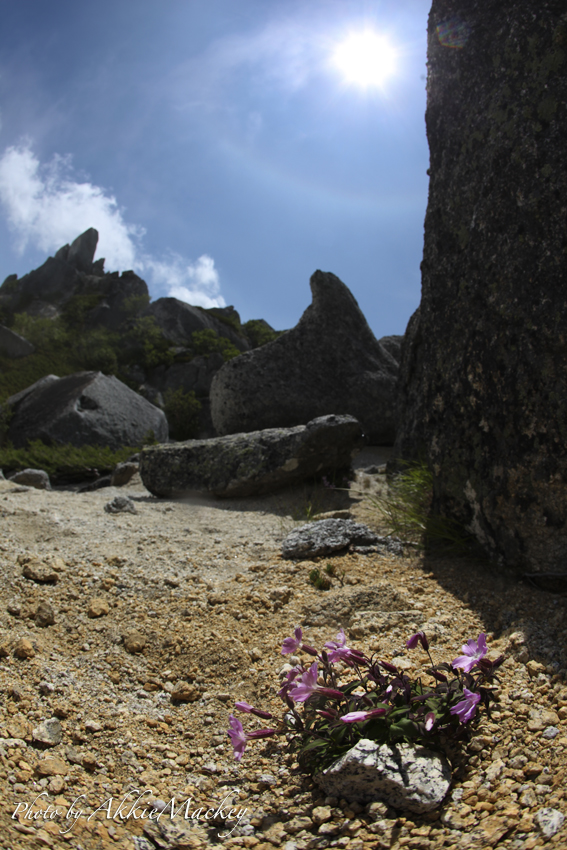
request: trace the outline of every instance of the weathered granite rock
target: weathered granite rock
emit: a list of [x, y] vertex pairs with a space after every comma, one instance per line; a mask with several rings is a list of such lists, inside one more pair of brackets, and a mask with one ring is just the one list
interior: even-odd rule
[[0, 354], [13, 359], [18, 359], [34, 352], [35, 348], [27, 339], [0, 324]]
[[[190, 342], [193, 333], [209, 329], [215, 331], [218, 335], [229, 339], [235, 347], [242, 351], [248, 350], [250, 345], [247, 339], [226, 322], [214, 315], [213, 311], [208, 311], [171, 297], [163, 297], [148, 305], [147, 311], [155, 320], [166, 338], [177, 345], [185, 345]], [[238, 319], [238, 313], [232, 308], [226, 308], [216, 311], [222, 316], [233, 316]]]
[[44, 470], [30, 469], [25, 469], [16, 473], [9, 478], [15, 483], [27, 486], [30, 486], [36, 489], [41, 489], [50, 490], [51, 486], [48, 474]]
[[365, 525], [349, 519], [334, 519], [330, 518], [308, 523], [291, 531], [282, 542], [282, 556], [287, 559], [306, 559], [320, 555], [326, 555], [343, 550], [350, 546], [375, 546], [379, 540], [378, 536]]
[[63, 730], [60, 721], [55, 716], [42, 722], [32, 730], [32, 739], [38, 743], [53, 747], [61, 743]]
[[282, 557], [290, 559], [306, 559], [341, 551], [348, 547], [352, 551], [362, 554], [368, 554], [378, 551], [386, 551], [399, 556], [403, 556], [403, 546], [399, 538], [386, 536], [378, 536], [365, 525], [343, 518], [328, 518], [309, 523], [294, 530], [287, 535], [282, 544]]
[[395, 387], [399, 363], [395, 355], [401, 339], [389, 336], [383, 341], [376, 340], [351, 292], [334, 274], [316, 271], [310, 281], [314, 301], [304, 313], [296, 327], [269, 343], [226, 363], [213, 378], [210, 395], [213, 423], [218, 433], [223, 434], [267, 428], [293, 426], [325, 414], [350, 414], [359, 420], [369, 441], [374, 444], [392, 444], [394, 437]]
[[423, 453], [434, 473], [434, 510], [464, 523], [491, 557], [520, 571], [551, 572], [564, 570], [567, 543], [567, 305], [565, 277], [567, 169], [565, 165], [565, 137], [567, 130], [567, 12], [558, 0], [519, 0], [512, 4], [466, 0], [434, 0], [429, 19], [427, 131], [431, 154], [429, 202], [426, 216], [421, 307], [410, 334], [413, 338], [403, 371], [406, 382], [395, 454], [415, 457]]
[[99, 372], [83, 372], [62, 378], [48, 376], [8, 399], [6, 403], [13, 411], [8, 430], [8, 437], [16, 447], [24, 446], [28, 441], [40, 439], [47, 443], [106, 446], [113, 449], [140, 444], [151, 429], [158, 440], [168, 440], [167, 420], [163, 412], [151, 404], [113, 376], [106, 376]]
[[539, 828], [545, 838], [550, 839], [561, 829], [564, 823], [565, 817], [559, 810], [552, 808], [546, 807], [541, 809], [536, 813], [535, 818]]
[[113, 471], [111, 478], [111, 485], [119, 487], [128, 484], [132, 478], [139, 470], [139, 464], [132, 462], [125, 462], [117, 464]]
[[140, 457], [140, 472], [144, 485], [156, 496], [172, 496], [193, 490], [211, 492], [218, 496], [241, 496], [269, 492], [314, 476], [349, 466], [352, 458], [363, 445], [362, 431], [359, 423], [351, 416], [331, 416], [318, 417], [305, 425], [284, 429], [270, 429], [203, 440], [190, 440], [180, 444], [144, 447]]
[[314, 777], [317, 783], [327, 795], [345, 799], [350, 802], [367, 803], [375, 801], [384, 801], [394, 808], [420, 813], [431, 811], [439, 806], [448, 792], [451, 781], [451, 769], [444, 756], [422, 747], [408, 744], [380, 745], [368, 739], [362, 739], [333, 765]]

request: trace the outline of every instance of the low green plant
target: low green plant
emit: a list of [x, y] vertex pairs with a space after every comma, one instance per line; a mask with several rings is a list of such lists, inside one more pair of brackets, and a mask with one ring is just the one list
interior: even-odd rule
[[370, 497], [370, 502], [380, 509], [382, 522], [386, 526], [388, 534], [416, 544], [420, 546], [437, 545], [451, 551], [466, 551], [470, 548], [471, 536], [461, 524], [451, 518], [437, 514], [432, 510], [433, 494], [433, 475], [426, 463], [422, 462], [407, 464], [405, 469], [396, 475], [390, 485], [388, 495], [383, 497], [375, 496]]
[[10, 443], [0, 448], [0, 468], [6, 471], [15, 471], [27, 468], [44, 469], [49, 475], [64, 479], [85, 477], [95, 469], [100, 473], [108, 473], [119, 463], [124, 461], [138, 451], [138, 447], [124, 447], [115, 451], [107, 447], [92, 446], [53, 445], [49, 446], [38, 440], [34, 440], [26, 448], [15, 448]]
[[175, 391], [171, 390], [167, 391], [164, 397], [164, 411], [168, 421], [170, 431], [170, 435], [173, 439], [181, 441], [191, 439], [196, 435], [199, 425], [200, 412], [202, 406], [194, 391], [185, 392], [180, 388]]
[[331, 589], [331, 582], [328, 578], [324, 576], [318, 568], [313, 568], [309, 573], [309, 581], [316, 589], [324, 591]]
[[347, 646], [347, 639], [342, 627], [334, 640], [327, 641], [321, 651], [302, 642], [302, 630], [298, 625], [293, 636], [283, 641], [282, 654], [295, 656], [302, 650], [310, 660], [297, 664], [287, 673], [278, 694], [285, 705], [280, 721], [272, 713], [258, 709], [243, 701], [235, 703], [236, 710], [267, 720], [276, 720], [277, 726], [245, 732], [241, 722], [232, 714], [228, 731], [237, 761], [241, 759], [248, 741], [278, 735], [286, 736], [291, 748], [297, 753], [300, 766], [313, 774], [323, 770], [364, 738], [379, 744], [411, 743], [441, 749], [450, 741], [467, 741], [470, 737], [470, 726], [478, 721], [480, 707], [488, 709], [495, 698], [493, 683], [499, 681], [496, 672], [505, 659], [502, 655], [494, 660], [489, 660], [485, 633], [480, 634], [477, 640], [469, 639], [462, 648], [463, 654], [451, 662], [435, 662], [430, 653], [428, 640], [424, 632], [418, 632], [407, 639], [406, 646], [409, 651], [419, 643], [428, 655], [430, 663], [420, 676], [411, 677], [394, 664]]

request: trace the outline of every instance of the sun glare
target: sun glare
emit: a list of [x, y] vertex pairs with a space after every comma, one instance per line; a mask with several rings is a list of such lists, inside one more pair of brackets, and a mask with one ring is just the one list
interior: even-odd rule
[[385, 37], [379, 35], [372, 31], [363, 31], [349, 36], [338, 46], [333, 56], [334, 65], [342, 72], [346, 81], [364, 88], [375, 87], [380, 87], [386, 79], [394, 72], [396, 63], [396, 53]]

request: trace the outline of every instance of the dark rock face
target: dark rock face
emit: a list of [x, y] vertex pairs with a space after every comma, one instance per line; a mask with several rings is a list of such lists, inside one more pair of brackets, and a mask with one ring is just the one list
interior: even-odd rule
[[[151, 303], [148, 308], [148, 314], [153, 316], [158, 325], [167, 339], [179, 345], [184, 345], [191, 340], [192, 333], [205, 330], [214, 330], [218, 335], [228, 339], [241, 351], [247, 351], [250, 347], [249, 342], [227, 323], [210, 312], [188, 304], [172, 297], [163, 297]], [[233, 307], [220, 308], [216, 311], [218, 315], [227, 318], [235, 317], [239, 322], [238, 314]]]
[[369, 441], [374, 444], [392, 444], [394, 437], [394, 396], [398, 365], [395, 353], [400, 338], [387, 336], [385, 344], [375, 338], [354, 298], [346, 286], [334, 274], [317, 271], [310, 280], [313, 301], [294, 328], [273, 341], [225, 364], [214, 377], [210, 393], [213, 423], [218, 433], [223, 434], [266, 428], [293, 426], [326, 414], [350, 414], [359, 420]]
[[286, 429], [270, 429], [203, 440], [191, 440], [175, 445], [145, 447], [140, 456], [140, 472], [144, 486], [156, 496], [180, 495], [190, 491], [208, 491], [218, 496], [230, 497], [266, 493], [320, 474], [349, 466], [352, 458], [363, 445], [361, 425], [352, 417], [331, 415], [318, 418], [305, 425]]
[[193, 391], [200, 397], [208, 395], [214, 375], [221, 368], [225, 361], [220, 353], [217, 352], [207, 356], [202, 355], [195, 357], [190, 362], [174, 364], [168, 367], [162, 366], [151, 371], [145, 383], [163, 394], [170, 390], [182, 389], [185, 393]]
[[8, 437], [16, 447], [22, 447], [32, 440], [40, 439], [47, 443], [70, 444], [75, 446], [90, 445], [107, 446], [113, 449], [139, 444], [150, 429], [154, 431], [156, 439], [163, 441], [168, 439], [167, 421], [163, 412], [151, 404], [113, 376], [108, 377], [99, 372], [84, 372], [61, 378], [50, 375], [7, 400], [13, 412], [8, 431]]
[[560, 0], [506, 4], [490, 0], [434, 0], [429, 20], [427, 131], [431, 154], [431, 183], [425, 226], [422, 297], [419, 318], [413, 317], [402, 370], [406, 383], [395, 453], [413, 457], [423, 451], [435, 473], [435, 509], [465, 523], [490, 555], [519, 570], [556, 573], [564, 569], [567, 546], [567, 295], [565, 284], [567, 170], [564, 163], [567, 126], [567, 14]]
[[35, 349], [33, 345], [27, 340], [10, 329], [0, 325], [0, 353], [13, 359], [17, 359], [31, 354]]
[[134, 298], [149, 300], [147, 284], [132, 271], [104, 274], [104, 258], [93, 262], [99, 233], [92, 227], [74, 240], [73, 244], [63, 246], [41, 266], [19, 279], [14, 274], [5, 280], [0, 290], [0, 306], [11, 314], [24, 311], [32, 315], [54, 319], [74, 296], [88, 296], [99, 302], [86, 317], [86, 326], [91, 327], [101, 325], [113, 330], [117, 329], [127, 316], [125, 301]]

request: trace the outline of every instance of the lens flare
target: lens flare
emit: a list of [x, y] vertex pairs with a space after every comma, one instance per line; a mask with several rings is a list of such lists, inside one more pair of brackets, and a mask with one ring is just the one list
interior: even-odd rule
[[380, 87], [386, 79], [395, 71], [396, 63], [396, 52], [388, 42], [386, 38], [372, 31], [365, 31], [352, 34], [338, 46], [333, 55], [333, 63], [343, 74], [346, 81], [364, 88], [375, 87]]

